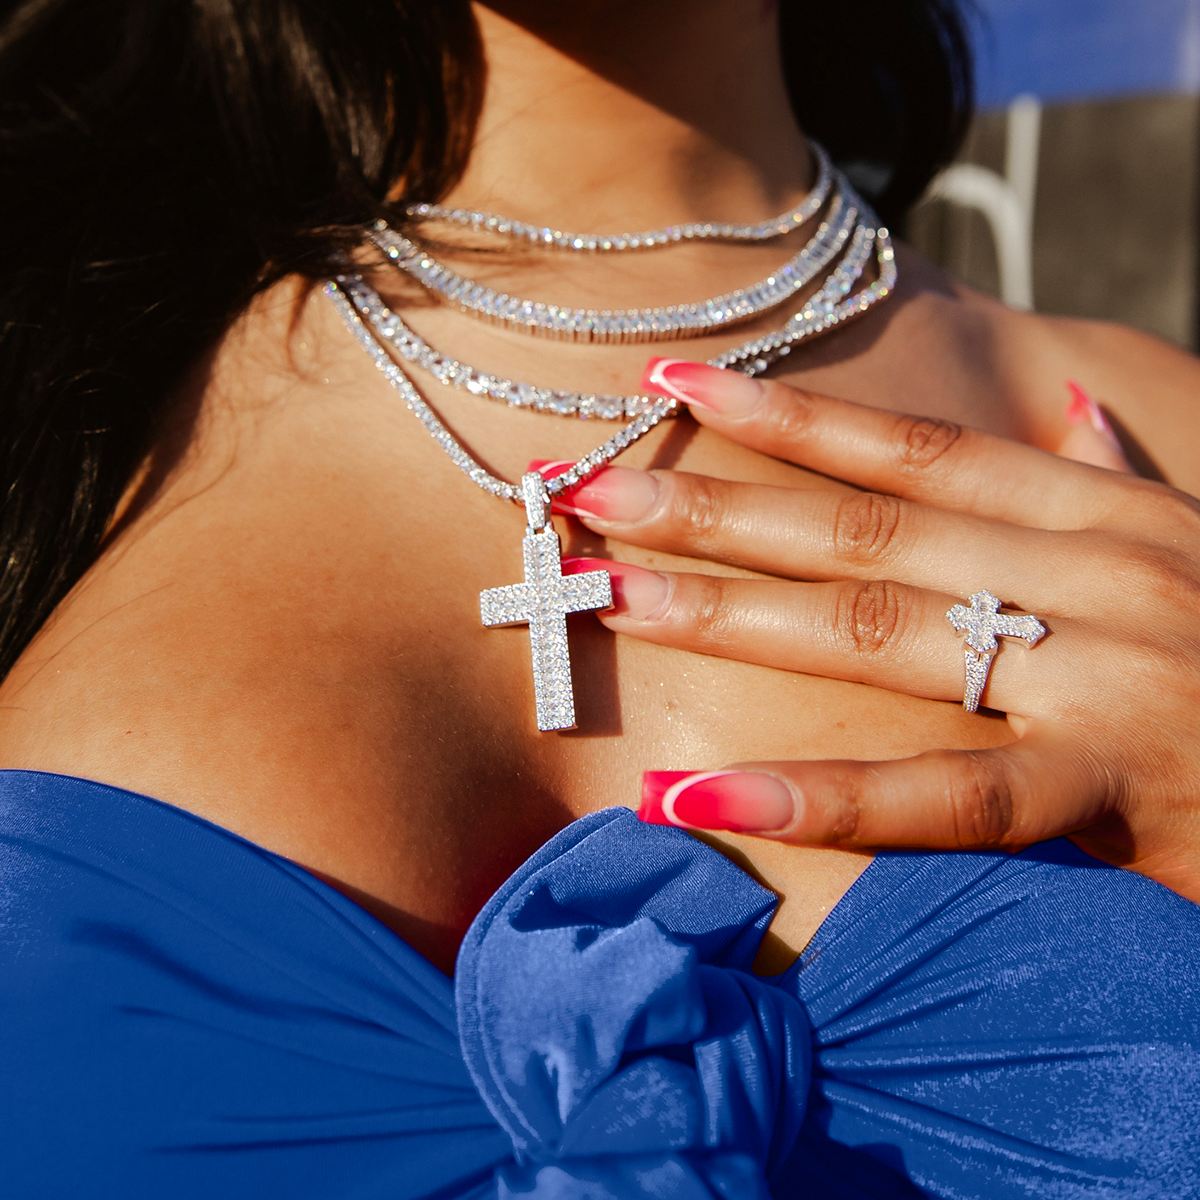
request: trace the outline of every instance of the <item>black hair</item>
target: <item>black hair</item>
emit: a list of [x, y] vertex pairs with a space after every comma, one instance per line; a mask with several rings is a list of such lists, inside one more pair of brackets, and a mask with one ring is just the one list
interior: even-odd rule
[[882, 220], [902, 232], [904, 218], [935, 174], [954, 158], [966, 134], [972, 116], [974, 83], [971, 47], [961, 5], [954, 0], [855, 0], [850, 4], [815, 5], [783, 0], [780, 9], [782, 47], [791, 100], [803, 130], [819, 141], [876, 208]]
[[[256, 292], [290, 273], [319, 279], [377, 216], [400, 222], [406, 203], [442, 197], [466, 165], [485, 69], [467, 0], [0, 0], [0, 357], [0, 678], [94, 559], [175, 384]], [[869, 36], [843, 55], [846, 29], [822, 31], [807, 2], [781, 0], [785, 63], [797, 63], [791, 90], [801, 123], [857, 174], [886, 219], [896, 220], [958, 146], [970, 111], [968, 45], [952, 0], [856, 0], [851, 24]], [[862, 83], [847, 97], [845, 69]]]

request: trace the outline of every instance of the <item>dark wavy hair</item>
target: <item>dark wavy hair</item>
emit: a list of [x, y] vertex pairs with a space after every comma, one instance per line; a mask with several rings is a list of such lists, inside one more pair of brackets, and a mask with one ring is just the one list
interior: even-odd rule
[[[94, 559], [174, 385], [256, 292], [292, 272], [317, 280], [377, 216], [400, 224], [406, 203], [440, 198], [460, 175], [469, 151], [484, 78], [479, 42], [468, 0], [0, 0], [0, 361], [0, 678]], [[783, 43], [792, 96], [800, 121], [868, 189], [885, 219], [896, 223], [958, 146], [970, 117], [971, 75], [967, 40], [954, 0], [857, 0], [853, 6], [823, 6], [829, 25], [802, 0], [780, 0]], [[845, 57], [836, 50], [848, 25], [871, 32], [853, 69], [856, 88], [847, 94]]]

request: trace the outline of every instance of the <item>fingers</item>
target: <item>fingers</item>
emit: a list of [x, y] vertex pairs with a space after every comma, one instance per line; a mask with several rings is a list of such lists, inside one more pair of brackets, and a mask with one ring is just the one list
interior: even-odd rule
[[[730, 482], [681, 472], [646, 472], [612, 466], [591, 479], [556, 507], [575, 515], [602, 534], [651, 549], [733, 565], [783, 577], [811, 579], [866, 579], [884, 577], [957, 596], [969, 595], [985, 585], [1008, 601], [1033, 610], [1083, 589], [1080, 571], [1088, 570], [1088, 583], [1116, 577], [1125, 546], [1104, 534], [1053, 533], [947, 511], [877, 493], [797, 489]], [[1085, 555], [1078, 544], [1082, 537], [1090, 537]]]
[[687, 402], [696, 420], [749, 447], [871, 490], [1019, 524], [1052, 529], [1080, 529], [1096, 524], [1121, 506], [1124, 490], [1140, 484], [1107, 476], [1109, 487], [1097, 487], [1098, 476], [1091, 468], [1003, 438], [995, 437], [942, 421], [899, 414], [799, 391], [776, 382], [755, 380], [738, 373], [674, 359], [653, 359], [643, 380], [643, 387]]
[[954, 850], [1022, 846], [1087, 827], [1099, 821], [1115, 804], [1104, 771], [1097, 769], [1079, 737], [1054, 726], [1033, 724], [1022, 739], [1002, 748], [966, 752], [937, 751], [894, 762], [859, 763], [843, 761], [741, 764], [720, 772], [647, 772], [643, 780], [642, 821], [688, 828], [754, 833], [787, 843], [851, 848], [920, 847]]
[[[670, 647], [802, 673], [859, 682], [932, 699], [963, 700], [965, 667], [963, 644], [945, 615], [955, 597], [895, 583], [878, 581], [805, 584], [661, 573], [602, 559], [565, 559], [564, 571], [608, 570], [612, 578], [616, 607], [598, 616], [609, 629]], [[1070, 676], [1078, 687], [1087, 687], [1090, 669], [1076, 650], [1086, 637], [1075, 622], [1057, 617], [1051, 625], [1053, 635], [1031, 651], [1019, 640], [996, 654], [983, 704], [1027, 716], [1055, 715], [1071, 696], [1061, 681]]]

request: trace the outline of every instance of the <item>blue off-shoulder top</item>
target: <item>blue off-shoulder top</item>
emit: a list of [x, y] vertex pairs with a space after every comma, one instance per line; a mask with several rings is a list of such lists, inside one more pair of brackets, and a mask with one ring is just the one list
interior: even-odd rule
[[1200, 1197], [1200, 908], [1143, 878], [1103, 866], [1061, 841], [1016, 854], [880, 854], [829, 916], [795, 967], [775, 978], [755, 977], [750, 968], [775, 898], [722, 856], [678, 830], [641, 824], [626, 809], [594, 813], [565, 828], [506, 882], [472, 924], [452, 981], [354, 903], [294, 864], [181, 810], [115, 788], [50, 774], [0, 772], [0, 1193], [7, 1197], [344, 1200], [717, 1198], [833, 1200]]

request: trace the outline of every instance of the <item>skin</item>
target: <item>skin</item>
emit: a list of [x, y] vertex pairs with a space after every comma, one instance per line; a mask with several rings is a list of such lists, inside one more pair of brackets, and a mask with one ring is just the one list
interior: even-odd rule
[[[479, 628], [477, 592], [518, 578], [523, 514], [471, 487], [398, 401], [320, 295], [289, 279], [257, 299], [186, 378], [100, 559], [62, 605], [0, 688], [0, 765], [76, 774], [140, 791], [204, 816], [304, 865], [353, 896], [447, 972], [466, 926], [492, 890], [545, 839], [584, 811], [637, 802], [641, 770], [717, 766], [734, 760], [899, 759], [937, 747], [985, 749], [1013, 738], [1003, 719], [966, 715], [953, 703], [677, 650], [609, 632], [590, 616], [571, 622], [581, 730], [561, 737], [534, 732], [527, 634]], [[663, 0], [650, 4], [498, 4], [478, 9], [491, 73], [472, 163], [448, 200], [581, 230], [646, 228], [691, 218], [760, 220], [793, 204], [810, 184], [811, 162], [776, 73], [772, 13], [757, 0]], [[878, 407], [931, 414], [1053, 450], [1066, 438], [1064, 379], [1074, 377], [1097, 396], [1177, 486], [1200, 491], [1200, 367], [1187, 355], [1130, 331], [1014, 314], [902, 251], [900, 290], [878, 313], [787, 360], [787, 381]], [[769, 272], [782, 248], [703, 245], [616, 260], [447, 254], [480, 278], [505, 278], [508, 290], [564, 301], [649, 304], [717, 293]], [[506, 333], [443, 309], [417, 307], [392, 276], [378, 281], [433, 344], [478, 365], [548, 385], [631, 391], [652, 346], [582, 348]], [[776, 970], [798, 951], [870, 859], [860, 850], [784, 846], [724, 834], [720, 845], [785, 898], [759, 966]], [[612, 430], [491, 405], [417, 377], [453, 428], [500, 473], [515, 479], [530, 460], [578, 457]], [[621, 461], [819, 493], [841, 485], [734, 443], [684, 417], [637, 445]], [[647, 566], [687, 566], [676, 554], [617, 545], [564, 520], [567, 553], [614, 555]], [[729, 340], [688, 345], [701, 358]]]
[[592, 529], [634, 544], [750, 567], [775, 578], [747, 580], [612, 567], [620, 603], [600, 617], [610, 629], [678, 648], [868, 683], [945, 701], [963, 695], [964, 655], [947, 630], [947, 612], [984, 580], [1028, 614], [1010, 628], [1042, 647], [1035, 656], [1008, 649], [994, 658], [984, 701], [1007, 713], [1015, 741], [984, 751], [937, 751], [901, 761], [746, 764], [722, 777], [719, 810], [687, 809], [687, 791], [662, 816], [683, 826], [754, 831], [786, 843], [843, 846], [1021, 847], [1065, 833], [1098, 858], [1133, 869], [1200, 901], [1200, 716], [1200, 620], [1200, 501], [1111, 465], [1098, 469], [944, 422], [883, 412], [702, 366], [677, 362], [652, 373], [668, 392], [688, 401], [705, 425], [761, 451], [855, 482], [863, 490], [811, 493], [674, 472], [609, 468], [569, 494], [569, 505]]

